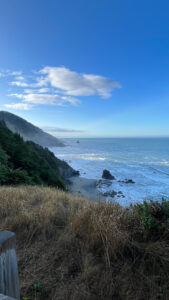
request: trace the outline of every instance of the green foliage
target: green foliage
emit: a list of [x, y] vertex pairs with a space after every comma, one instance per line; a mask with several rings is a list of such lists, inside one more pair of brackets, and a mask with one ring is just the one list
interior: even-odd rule
[[168, 201], [164, 199], [163, 198], [161, 202], [155, 201], [149, 201], [151, 202], [144, 201], [144, 202], [140, 204], [140, 203], [135, 206], [138, 213], [141, 226], [144, 230], [155, 230], [161, 232], [163, 232], [166, 228], [168, 223], [169, 217], [169, 201]]
[[9, 169], [8, 176], [8, 181], [7, 183], [11, 185], [24, 184], [33, 184], [33, 182], [30, 176], [28, 176], [27, 172], [23, 170], [18, 169], [12, 170], [13, 169]]
[[17, 134], [13, 134], [1, 121], [0, 126], [0, 184], [3, 185], [34, 184], [50, 186], [59, 187], [57, 188], [65, 189], [65, 185], [62, 177], [59, 170], [60, 166], [67, 168], [70, 167], [66, 163], [62, 162], [55, 157], [48, 149], [45, 149], [38, 145], [32, 142], [26, 142]]
[[8, 161], [8, 156], [4, 150], [0, 147], [0, 164], [7, 165]]
[[32, 285], [32, 289], [36, 292], [42, 292], [43, 290], [43, 284], [39, 281], [34, 281], [34, 283]]

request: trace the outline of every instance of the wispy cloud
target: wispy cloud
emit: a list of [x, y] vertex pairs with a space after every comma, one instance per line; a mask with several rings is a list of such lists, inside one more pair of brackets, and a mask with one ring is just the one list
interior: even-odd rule
[[13, 76], [18, 76], [22, 75], [22, 71], [8, 71], [8, 75]]
[[18, 71], [4, 70], [0, 70], [0, 78], [4, 77], [17, 76], [21, 76], [22, 75], [22, 71]]
[[32, 107], [32, 105], [25, 103], [15, 103], [11, 104], [7, 104], [3, 105], [7, 108], [10, 108], [20, 110], [30, 110]]
[[33, 89], [27, 88], [26, 90], [25, 88], [23, 92], [27, 94], [31, 94], [32, 93], [36, 94], [41, 93], [51, 93], [51, 89], [49, 88], [45, 88]]
[[102, 98], [110, 98], [114, 89], [122, 87], [120, 83], [116, 81], [99, 75], [80, 73], [72, 71], [67, 68], [63, 67], [50, 67], [48, 66], [36, 72], [35, 72], [28, 76], [24, 76], [21, 71], [14, 71], [12, 72], [8, 70], [0, 73], [0, 77], [7, 76], [11, 76], [14, 78], [9, 83], [13, 88], [18, 90], [8, 96], [14, 97], [20, 99], [21, 103], [6, 104], [5, 106], [10, 108], [17, 109], [29, 109], [38, 104], [44, 105], [43, 104], [63, 106], [68, 105], [78, 105], [81, 101], [77, 97], [85, 96], [89, 96], [96, 95]]
[[51, 127], [49, 126], [40, 127], [43, 129], [43, 130], [51, 133], [56, 133], [60, 132], [67, 133], [79, 133], [84, 132], [83, 130], [69, 129], [65, 128]]
[[13, 81], [9, 84], [14, 85], [20, 87], [27, 87], [30, 85], [28, 83], [24, 82], [21, 80], [16, 80], [18, 81]]

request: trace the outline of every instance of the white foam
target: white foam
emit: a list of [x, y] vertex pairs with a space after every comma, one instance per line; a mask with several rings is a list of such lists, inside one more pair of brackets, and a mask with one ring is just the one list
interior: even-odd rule
[[[117, 179], [112, 181], [112, 186], [108, 187], [103, 186], [99, 188], [102, 193], [113, 190], [120, 191], [124, 194], [125, 198], [119, 198], [116, 196], [110, 200], [119, 202], [123, 205], [127, 205], [131, 202], [132, 203], [139, 201], [143, 201], [143, 199], [153, 199], [160, 200], [162, 197], [169, 198], [169, 151], [164, 151], [165, 149], [154, 151], [154, 146], [150, 144], [148, 150], [144, 147], [145, 140], [142, 145], [139, 140], [139, 145], [135, 145], [131, 147], [128, 147], [128, 140], [124, 146], [124, 141], [103, 140], [82, 140], [77, 144], [75, 140], [67, 140], [68, 146], [63, 148], [53, 148], [51, 149], [56, 155], [58, 157], [65, 160], [75, 169], [80, 171], [81, 176], [94, 179], [101, 179], [103, 169], [108, 169]], [[117, 182], [125, 179], [133, 179], [136, 184], [128, 184]]]

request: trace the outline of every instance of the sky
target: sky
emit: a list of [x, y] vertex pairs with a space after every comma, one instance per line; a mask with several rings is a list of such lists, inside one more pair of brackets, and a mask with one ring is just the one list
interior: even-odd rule
[[0, 110], [5, 110], [24, 118], [30, 122], [59, 137], [124, 137], [169, 136], [169, 0], [61, 0], [0, 0]]

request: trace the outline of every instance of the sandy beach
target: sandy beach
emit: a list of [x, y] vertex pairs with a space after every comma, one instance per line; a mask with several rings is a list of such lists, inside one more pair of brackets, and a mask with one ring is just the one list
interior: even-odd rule
[[97, 180], [93, 179], [89, 179], [81, 177], [76, 176], [74, 177], [69, 178], [69, 179], [70, 182], [67, 187], [69, 192], [75, 195], [83, 197], [90, 200], [97, 201], [105, 200], [106, 198], [96, 189]]

